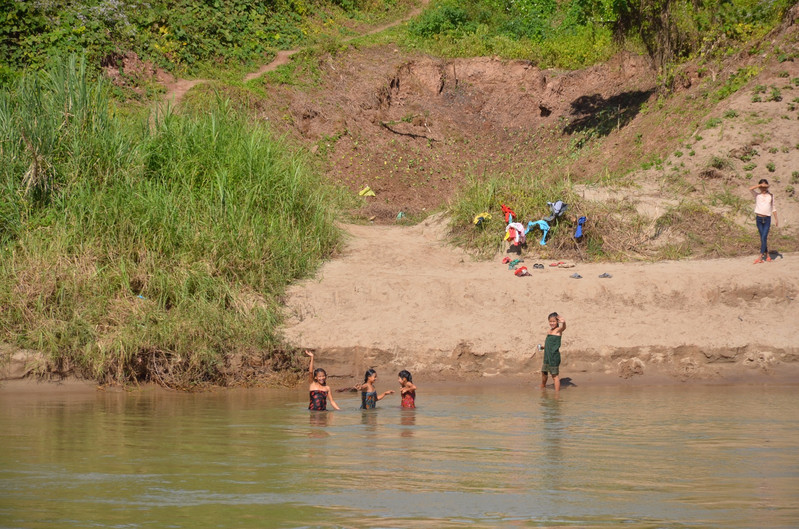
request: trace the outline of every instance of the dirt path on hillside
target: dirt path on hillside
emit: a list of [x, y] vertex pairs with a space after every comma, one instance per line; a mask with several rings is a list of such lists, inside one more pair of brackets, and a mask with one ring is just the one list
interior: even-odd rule
[[[178, 104], [189, 90], [199, 84], [209, 83], [210, 79], [196, 79], [192, 80], [182, 79], [176, 79], [175, 81], [165, 84], [166, 93], [160, 102], [170, 104], [174, 106]], [[272, 61], [249, 73], [244, 76], [245, 81], [256, 79], [268, 72], [276, 70], [280, 66], [288, 64], [290, 57], [306, 48], [302, 47], [289, 50], [284, 50], [278, 51], [276, 56]], [[403, 23], [420, 14], [425, 7], [429, 4], [430, 0], [422, 0], [421, 5], [411, 11], [402, 18], [382, 25], [374, 28], [362, 34], [342, 39], [343, 42], [348, 42], [360, 37], [371, 35], [384, 31]]]
[[[598, 377], [615, 380], [726, 381], [796, 380], [799, 373], [799, 328], [797, 318], [799, 255], [786, 254], [767, 264], [753, 266], [751, 257], [700, 261], [645, 263], [578, 264], [571, 268], [552, 268], [547, 262], [525, 259], [532, 277], [516, 277], [498, 257], [490, 262], [477, 262], [440, 240], [447, 227], [440, 219], [432, 218], [415, 227], [375, 226], [346, 226], [350, 241], [342, 256], [327, 263], [316, 278], [294, 286], [288, 295], [285, 335], [295, 346], [317, 349], [319, 360], [339, 387], [372, 366], [391, 376], [404, 367], [429, 380], [533, 374], [540, 368], [541, 356], [535, 347], [545, 339], [547, 314], [556, 310], [566, 318], [568, 327], [564, 334], [562, 374], [577, 384]], [[544, 270], [531, 269], [535, 262], [543, 262]], [[605, 272], [612, 278], [599, 278]]]

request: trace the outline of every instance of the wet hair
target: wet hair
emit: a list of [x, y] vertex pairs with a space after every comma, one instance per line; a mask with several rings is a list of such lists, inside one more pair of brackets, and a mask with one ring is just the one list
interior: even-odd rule
[[405, 379], [409, 382], [412, 382], [412, 376], [410, 372], [406, 370], [403, 370], [399, 372], [398, 376]]
[[376, 372], [375, 370], [370, 368], [371, 369], [366, 370], [364, 377], [364, 383], [367, 383], [370, 376], [371, 376], [377, 373]]
[[326, 378], [326, 371], [322, 368], [316, 368], [313, 373], [313, 378], [315, 382], [317, 377], [317, 376], [320, 372], [324, 374]]
[[547, 319], [548, 320], [554, 317], [554, 318], [558, 318], [558, 316], [559, 316], [557, 312], [554, 312], [548, 315]]

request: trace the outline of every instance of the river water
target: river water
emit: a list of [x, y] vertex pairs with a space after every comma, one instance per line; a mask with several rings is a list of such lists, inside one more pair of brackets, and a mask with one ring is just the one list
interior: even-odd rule
[[34, 394], [0, 390], [0, 528], [268, 528], [311, 527], [378, 528], [549, 527], [704, 528], [791, 528], [799, 526], [799, 388], [793, 386], [566, 387], [556, 399], [553, 391], [521, 386], [483, 386], [466, 384], [419, 388], [417, 410], [400, 410], [398, 395], [387, 396], [376, 410], [360, 411], [356, 394], [336, 394], [342, 412], [308, 412], [306, 390], [243, 390], [196, 394], [153, 392], [70, 394]]

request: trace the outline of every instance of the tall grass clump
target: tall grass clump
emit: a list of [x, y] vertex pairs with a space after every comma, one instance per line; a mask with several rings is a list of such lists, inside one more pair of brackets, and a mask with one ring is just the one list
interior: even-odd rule
[[[334, 225], [333, 194], [307, 166], [304, 159], [262, 125], [248, 121], [222, 101], [200, 114], [162, 114], [151, 122], [120, 118], [108, 110], [105, 83], [88, 79], [74, 62], [41, 76], [25, 77], [13, 92], [2, 93], [0, 109], [3, 202], [2, 255], [0, 262], [1, 339], [42, 351], [56, 368], [71, 368], [102, 381], [152, 380], [170, 386], [185, 387], [204, 382], [223, 382], [232, 358], [264, 361], [281, 346], [276, 328], [280, 320], [280, 297], [289, 281], [308, 275], [338, 244], [339, 234]], [[74, 84], [57, 82], [68, 99], [61, 97], [53, 82], [75, 74]]]

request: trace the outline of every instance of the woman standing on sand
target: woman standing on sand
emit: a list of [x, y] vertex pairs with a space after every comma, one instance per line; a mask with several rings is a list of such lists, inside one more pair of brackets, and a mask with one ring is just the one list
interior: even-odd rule
[[755, 199], [755, 205], [756, 223], [761, 240], [760, 255], [754, 262], [755, 264], [771, 261], [768, 251], [767, 244], [767, 240], [773, 216], [775, 227], [778, 227], [778, 220], [773, 196], [769, 190], [769, 182], [765, 179], [761, 179], [757, 185], [750, 187], [750, 191], [753, 195]]

